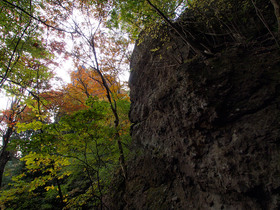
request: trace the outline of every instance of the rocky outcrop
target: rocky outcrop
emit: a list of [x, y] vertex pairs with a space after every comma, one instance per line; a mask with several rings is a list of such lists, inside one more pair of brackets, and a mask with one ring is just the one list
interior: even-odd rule
[[276, 209], [280, 207], [280, 115], [280, 59], [278, 49], [270, 46], [265, 47], [255, 46], [248, 48], [237, 46], [226, 49], [223, 53], [210, 59], [204, 60], [198, 58], [188, 59], [181, 56], [189, 54], [183, 46], [177, 42], [171, 42], [157, 51], [152, 51], [159, 46], [154, 46], [155, 42], [148, 40], [135, 49], [134, 56], [132, 60], [132, 72], [130, 82], [132, 103], [130, 117], [133, 124], [132, 135], [134, 150], [137, 154], [129, 165], [124, 198], [126, 209], [270, 209]]
[[190, 55], [189, 49], [179, 37], [173, 35], [169, 41], [156, 40], [148, 37], [140, 44], [136, 46], [132, 58], [131, 65], [132, 71], [130, 80], [131, 94], [131, 107], [130, 118], [133, 124], [131, 131], [132, 136], [134, 156], [128, 164], [128, 176], [122, 187], [122, 198], [116, 201], [121, 209], [278, 209], [280, 205], [280, 62], [279, 50], [272, 39], [262, 38], [263, 42], [253, 42], [246, 46], [237, 44], [225, 47], [211, 58], [203, 58]]

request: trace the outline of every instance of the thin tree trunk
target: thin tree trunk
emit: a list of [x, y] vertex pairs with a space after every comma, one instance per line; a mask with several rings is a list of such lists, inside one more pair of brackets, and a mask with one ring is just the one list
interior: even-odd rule
[[58, 178], [56, 178], [56, 180], [58, 188], [59, 197], [60, 197], [61, 206], [64, 207], [64, 203], [62, 191], [60, 183]]
[[5, 167], [7, 163], [10, 159], [10, 152], [5, 150], [2, 150], [0, 157], [0, 189], [2, 185], [2, 181]]
[[[125, 162], [123, 149], [121, 139], [120, 141], [119, 126], [119, 117], [116, 102], [113, 96], [107, 81], [100, 68], [99, 67], [95, 46], [94, 34], [89, 38], [84, 35], [77, 24], [75, 23], [76, 28], [76, 33], [77, 33], [87, 41], [91, 48], [93, 55], [94, 64], [96, 64], [91, 67], [97, 72], [101, 79], [100, 84], [102, 84], [106, 91], [106, 96], [110, 104], [110, 107], [113, 113], [115, 119], [114, 122], [115, 131], [114, 138], [117, 142], [120, 155], [119, 161], [125, 178], [127, 177], [127, 168]], [[98, 28], [100, 24], [101, 23], [99, 23]]]
[[278, 35], [280, 35], [280, 4], [279, 0], [270, 0], [274, 8], [274, 12], [278, 23]]
[[[60, 200], [61, 206], [63, 208], [65, 204], [64, 202], [63, 195], [61, 187], [61, 185], [58, 178], [56, 177], [54, 178], [57, 184], [58, 188], [58, 192]], [[53, 170], [55, 169], [54, 166], [54, 161], [51, 166]]]
[[108, 100], [110, 104], [110, 106], [115, 118], [114, 123], [115, 131], [115, 135], [114, 137], [118, 144], [118, 148], [120, 153], [119, 161], [123, 172], [124, 177], [127, 178], [127, 168], [125, 162], [124, 154], [121, 139], [120, 141], [119, 126], [119, 116], [118, 114], [116, 102], [112, 95], [111, 91], [105, 77], [104, 76], [99, 68], [95, 47], [94, 38], [93, 36], [92, 39], [90, 43], [93, 52], [96, 65], [96, 67], [95, 69], [101, 78], [102, 82], [102, 84], [104, 87], [106, 91], [106, 95]]
[[2, 185], [3, 174], [5, 169], [5, 167], [7, 163], [10, 159], [10, 153], [11, 152], [7, 151], [7, 147], [9, 142], [9, 140], [12, 134], [13, 129], [12, 125], [10, 128], [9, 126], [6, 132], [3, 136], [3, 141], [2, 139], [3, 145], [1, 150], [0, 159], [0, 189]]
[[17, 117], [19, 115], [24, 111], [25, 107], [24, 107], [20, 110], [15, 110], [14, 107], [17, 107], [19, 104], [20, 99], [17, 99], [11, 103], [11, 109], [9, 110], [13, 112], [8, 116], [6, 116], [6, 117], [8, 121], [7, 125], [7, 129], [2, 137], [2, 148], [0, 152], [0, 187], [1, 189], [3, 175], [5, 167], [7, 163], [10, 159], [11, 157], [11, 152], [7, 150], [8, 144], [9, 146], [11, 135], [12, 137], [13, 132]]

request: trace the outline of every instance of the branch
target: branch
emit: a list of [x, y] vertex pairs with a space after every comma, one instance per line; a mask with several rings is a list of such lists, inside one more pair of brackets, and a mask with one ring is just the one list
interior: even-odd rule
[[276, 38], [273, 33], [270, 29], [263, 16], [261, 12], [257, 6], [256, 7], [256, 2], [253, 0], [251, 0], [252, 3], [255, 9], [257, 15], [264, 25], [268, 31], [271, 35], [273, 39], [274, 39], [277, 46], [279, 48], [280, 46]]
[[104, 76], [99, 68], [96, 51], [95, 47], [94, 36], [91, 37], [91, 42], [89, 43], [93, 53], [95, 62], [96, 64], [96, 69], [95, 67], [96, 72], [100, 75], [102, 82], [107, 94], [107, 98], [110, 104], [111, 109], [115, 118], [114, 123], [115, 129], [116, 129], [114, 138], [115, 138], [118, 144], [118, 147], [120, 154], [119, 160], [125, 179], [127, 178], [127, 168], [125, 162], [124, 154], [121, 140], [120, 139], [120, 134], [118, 129], [119, 125], [119, 118], [116, 101], [113, 97], [110, 89], [106, 80], [105, 76]]
[[33, 19], [38, 21], [44, 25], [55, 30], [68, 33], [74, 33], [76, 32], [71, 32], [61, 28], [53, 26], [47, 23], [47, 20], [45, 20], [45, 21], [40, 18], [41, 17], [36, 17], [31, 14], [22, 8], [6, 0], [2, 0], [2, 1], [11, 6], [18, 9]]
[[[186, 44], [190, 46], [191, 49], [196, 53], [201, 56], [209, 55], [213, 54], [210, 50], [204, 47], [200, 44], [196, 44], [196, 43], [190, 40], [187, 40], [180, 30], [163, 14], [163, 12], [158, 9], [150, 0], [146, 0], [149, 5], [153, 8], [160, 17], [162, 17], [165, 22], [177, 33]], [[203, 50], [202, 51], [198, 48], [203, 48]]]
[[[40, 99], [40, 97], [36, 95], [37, 94], [32, 91], [27, 89], [27, 87], [26, 87], [22, 84], [18, 82], [14, 81], [10, 79], [6, 79], [6, 81], [7, 81], [14, 84], [19, 86], [25, 90], [32, 96], [37, 100], [40, 100], [42, 102]], [[42, 103], [43, 106], [46, 107], [47, 107], [46, 105]], [[0, 76], [0, 78], [3, 78], [3, 76]]]
[[[31, 22], [30, 20], [29, 22], [22, 33], [18, 40], [11, 56], [9, 60], [8, 65], [5, 72], [4, 76], [2, 76], [2, 78], [0, 82], [0, 87], [1, 89], [3, 85], [7, 78], [8, 74], [9, 73], [12, 61], [16, 52], [21, 40], [22, 40], [22, 38], [29, 27]], [[18, 61], [19, 57], [18, 58], [16, 62]]]

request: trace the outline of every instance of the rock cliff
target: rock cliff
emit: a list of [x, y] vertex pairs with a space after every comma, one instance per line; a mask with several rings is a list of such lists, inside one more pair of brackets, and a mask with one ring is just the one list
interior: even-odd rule
[[280, 73], [280, 62], [279, 49], [269, 35], [247, 45], [241, 44], [233, 44], [219, 48], [213, 57], [190, 56], [190, 50], [179, 37], [173, 34], [168, 41], [146, 37], [142, 43], [137, 45], [132, 56], [131, 65], [132, 72], [130, 77], [131, 97], [131, 107], [130, 118], [133, 124], [131, 131], [133, 145], [132, 150], [134, 154], [128, 164], [128, 177], [121, 187], [122, 191], [113, 208], [127, 209], [278, 209], [280, 205]]

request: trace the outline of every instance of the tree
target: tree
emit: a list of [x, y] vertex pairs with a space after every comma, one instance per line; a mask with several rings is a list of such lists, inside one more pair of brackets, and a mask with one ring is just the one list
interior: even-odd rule
[[2, 127], [1, 132], [2, 138], [2, 142], [0, 154], [0, 188], [2, 184], [3, 175], [5, 167], [8, 161], [11, 159], [12, 155], [11, 151], [7, 150], [10, 143], [12, 135], [13, 135], [16, 124], [18, 120], [19, 116], [23, 111], [25, 107], [20, 106], [19, 102], [21, 101], [17, 99], [16, 99], [11, 103], [11, 107], [10, 110], [7, 110], [2, 112], [1, 121]]
[[[43, 45], [42, 32], [39, 27], [37, 22], [24, 13], [13, 8], [4, 1], [0, 3], [1, 12], [0, 21], [2, 32], [0, 39], [1, 47], [1, 57], [0, 68], [1, 72], [0, 83], [0, 87], [8, 91], [10, 90], [15, 91], [18, 86], [26, 89], [30, 88], [30, 84], [37, 78], [37, 72], [39, 68], [44, 79], [51, 77], [51, 72], [45, 67], [51, 63], [51, 54], [47, 51], [45, 46]], [[34, 13], [34, 6], [30, 4], [30, 0], [19, 1], [20, 6], [31, 13]]]
[[182, 11], [187, 5], [187, 1], [180, 0], [170, 1], [162, 0], [164, 1], [153, 1], [153, 2], [145, 0], [138, 1], [134, 0], [125, 1], [123, 0], [119, 0], [112, 3], [109, 1], [105, 2], [110, 5], [112, 9], [110, 12], [110, 17], [108, 21], [109, 26], [114, 27], [120, 27], [128, 32], [132, 37], [136, 38], [143, 29], [148, 30], [148, 32], [152, 32], [153, 28], [158, 28], [164, 21], [154, 9], [151, 5], [155, 6], [157, 3], [157, 9], [166, 17], [172, 20], [176, 19]]
[[[100, 27], [102, 23], [104, 17], [104, 13], [100, 13], [98, 9], [93, 8], [86, 4], [83, 8], [83, 12], [88, 15], [79, 25], [78, 20], [73, 20], [74, 24], [72, 28], [75, 29], [75, 36], [73, 36], [74, 50], [70, 54], [75, 57], [75, 61], [76, 67], [83, 66], [87, 69], [92, 72], [89, 76], [91, 77], [91, 83], [98, 83], [105, 94], [106, 98], [110, 105], [112, 113], [114, 117], [114, 121], [115, 133], [113, 134], [119, 146], [120, 156], [120, 163], [122, 167], [125, 175], [125, 171], [124, 157], [122, 145], [120, 138], [119, 130], [120, 124], [120, 120], [118, 115], [117, 104], [117, 95], [113, 89], [114, 85], [110, 84], [111, 77], [116, 82], [116, 74], [112, 74], [118, 69], [112, 67], [116, 67], [111, 65], [111, 67], [108, 65], [111, 57], [106, 56], [106, 54], [102, 54], [102, 48], [109, 45], [109, 43], [106, 44], [106, 39], [109, 34], [105, 30]], [[121, 60], [119, 66], [125, 63], [121, 61], [126, 56], [120, 56], [120, 54], [126, 53], [125, 51], [115, 52], [114, 59]], [[116, 42], [115, 46], [122, 45], [124, 50], [129, 43], [130, 42], [124, 41]], [[85, 88], [85, 83], [81, 84], [82, 80], [79, 80], [81, 86], [86, 90], [85, 94], [88, 96], [88, 92]], [[99, 22], [96, 24], [94, 17], [100, 18]], [[114, 44], [110, 43], [110, 47], [114, 48]]]
[[[14, 24], [22, 25], [22, 28], [14, 28], [15, 33], [9, 34], [9, 28], [5, 29], [6, 36], [3, 40], [5, 48], [11, 42], [11, 47], [7, 47], [10, 57], [3, 59], [1, 71], [4, 72], [1, 82], [3, 88], [11, 95], [16, 96], [19, 100], [20, 108], [24, 108], [19, 114], [13, 125], [13, 136], [17, 132], [17, 138], [9, 142], [10, 148], [20, 152], [25, 165], [21, 174], [13, 179], [12, 187], [6, 186], [7, 191], [3, 191], [2, 201], [14, 208], [19, 200], [27, 206], [30, 196], [39, 196], [50, 195], [55, 201], [55, 189], [58, 189], [59, 205], [80, 206], [75, 200], [83, 201], [93, 199], [97, 206], [103, 205], [102, 199], [105, 187], [108, 183], [108, 172], [119, 162], [123, 170], [124, 177], [126, 177], [124, 146], [129, 132], [129, 123], [127, 117], [129, 104], [127, 95], [118, 79], [118, 75], [121, 69], [127, 67], [128, 61], [128, 46], [130, 42], [124, 37], [116, 39], [116, 31], [113, 35], [105, 29], [100, 27], [105, 21], [107, 13], [100, 8], [74, 1], [69, 2], [63, 1], [37, 1], [11, 2], [7, 0], [2, 0], [3, 8], [7, 14], [5, 18], [12, 20]], [[51, 87], [47, 81], [52, 75], [48, 67], [54, 64], [51, 60], [54, 56], [50, 52], [56, 55], [61, 54], [74, 56], [77, 72], [72, 73], [73, 82], [61, 90], [50, 90]], [[73, 177], [69, 175], [79, 168], [79, 173], [86, 177], [88, 185], [84, 187], [80, 193], [69, 196], [69, 202], [65, 200], [68, 196], [65, 192], [73, 190], [68, 184]], [[71, 15], [74, 9], [81, 9], [89, 15], [81, 25]], [[64, 44], [62, 40], [64, 36], [73, 37], [73, 50], [69, 52], [64, 52]], [[57, 40], [41, 38], [45, 34], [57, 30]], [[99, 20], [99, 24], [91, 24], [94, 18]], [[9, 38], [12, 34], [16, 38]], [[21, 93], [18, 87], [23, 90]], [[103, 48], [108, 46], [108, 50]], [[8, 66], [4, 65], [10, 62]]]
[[0, 6], [1, 11], [0, 18], [1, 35], [0, 40], [1, 47], [0, 52], [1, 56], [0, 63], [0, 70], [1, 74], [0, 79], [0, 90], [5, 92], [8, 97], [14, 97], [9, 109], [2, 113], [2, 140], [0, 160], [0, 184], [1, 184], [3, 172], [7, 162], [11, 157], [11, 153], [8, 149], [9, 145], [15, 140], [11, 138], [15, 133], [17, 122], [24, 120], [26, 121], [31, 119], [24, 114], [27, 105], [32, 98], [39, 100], [38, 95], [42, 91], [50, 88], [49, 79], [54, 76], [52, 72], [49, 68], [49, 66], [55, 64], [52, 60], [52, 55], [45, 44], [45, 40], [42, 38], [43, 32], [36, 19], [27, 14], [38, 15], [38, 13], [35, 9], [36, 5], [32, 4], [31, 0], [25, 0], [16, 2], [21, 11], [8, 1], [1, 1]]
[[[110, 104], [103, 100], [89, 98], [86, 102], [87, 109], [80, 110], [64, 116], [57, 123], [45, 124], [40, 125], [41, 132], [37, 133], [31, 137], [32, 142], [38, 142], [29, 146], [30, 152], [21, 159], [25, 162], [26, 167], [25, 171], [13, 179], [12, 188], [4, 192], [0, 200], [6, 205], [14, 208], [18, 207], [16, 199], [21, 199], [26, 196], [26, 192], [33, 195], [35, 206], [36, 198], [41, 196], [52, 195], [52, 199], [61, 206], [65, 206], [68, 208], [78, 208], [82, 206], [86, 207], [91, 202], [92, 206], [103, 208], [103, 195], [106, 191], [110, 182], [109, 176], [117, 165], [118, 161], [118, 146], [111, 134], [115, 132], [111, 125], [110, 112]], [[83, 185], [74, 185], [73, 178], [76, 182], [83, 177]], [[18, 201], [23, 205], [31, 205], [30, 201]], [[23, 132], [26, 126], [22, 126], [17, 130]], [[47, 200], [42, 198], [47, 205]], [[59, 199], [54, 199], [57, 195]], [[21, 148], [24, 148], [24, 143]]]

